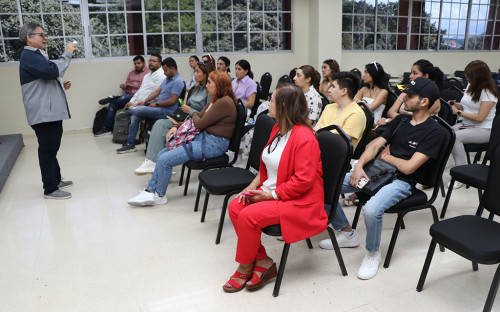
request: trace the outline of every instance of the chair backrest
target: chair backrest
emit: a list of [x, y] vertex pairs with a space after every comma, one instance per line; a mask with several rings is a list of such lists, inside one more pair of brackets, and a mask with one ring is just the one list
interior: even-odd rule
[[406, 85], [406, 84], [410, 83], [410, 77], [411, 73], [409, 72], [404, 72], [403, 77], [402, 84]]
[[495, 150], [492, 152], [491, 161], [488, 172], [488, 176], [486, 182], [486, 187], [483, 194], [481, 198], [481, 206], [493, 213], [500, 216], [500, 204], [499, 206], [500, 198], [500, 192], [498, 192], [498, 187], [500, 184], [500, 146], [497, 146]]
[[285, 75], [281, 76], [278, 80], [278, 83], [282, 82], [293, 83], [293, 80], [289, 77], [291, 76]]
[[460, 89], [455, 86], [451, 86], [451, 87], [444, 89], [440, 90], [440, 97], [444, 99], [445, 101], [454, 100], [458, 102], [460, 102], [461, 98], [463, 97], [463, 93], [461, 89]]
[[445, 121], [451, 126], [453, 126], [456, 122], [456, 115], [453, 114], [452, 108], [450, 104], [442, 98], [440, 98], [440, 102], [441, 106], [438, 115], [440, 117]]
[[327, 96], [321, 93], [320, 94], [322, 103], [322, 107], [321, 112], [322, 113], [326, 106], [332, 102], [327, 98]]
[[446, 89], [451, 87], [454, 86], [458, 88], [458, 89], [462, 89], [462, 81], [461, 83], [458, 79], [451, 77], [453, 78], [450, 78], [443, 80], [442, 85], [442, 89]]
[[354, 68], [349, 71], [354, 74], [355, 74], [359, 81], [360, 81], [360, 86], [361, 84], [361, 80], [362, 74], [360, 70], [356, 68]]
[[186, 93], [186, 88], [187, 90], [186, 84], [184, 81], [183, 84], [184, 85], [180, 95], [179, 94], [179, 99], [180, 99], [184, 100]]
[[235, 153], [235, 157], [230, 161], [231, 166], [236, 161], [238, 154], [240, 144], [246, 119], [246, 108], [243, 104], [241, 100], [238, 100], [236, 107], [237, 114], [234, 128], [232, 137], [231, 137], [228, 149], [229, 150]]
[[260, 166], [260, 160], [262, 152], [265, 146], [269, 140], [272, 129], [275, 123], [275, 120], [266, 114], [262, 114], [258, 116], [255, 124], [253, 136], [251, 146], [247, 163], [246, 169], [252, 168], [258, 171]]
[[256, 96], [255, 99], [253, 107], [251, 108], [251, 112], [249, 117], [252, 118], [255, 116], [257, 110], [259, 105], [261, 104], [260, 99], [262, 92], [262, 90], [261, 86], [259, 82], [256, 82], [257, 86]]
[[[387, 118], [388, 116], [388, 112], [393, 105], [396, 100], [397, 100], [398, 96], [394, 91], [390, 90], [388, 90], [388, 95], [385, 106], [383, 111], [382, 116], [383, 117]], [[374, 123], [378, 121], [376, 120], [374, 120]]]
[[[347, 166], [349, 165], [353, 148], [352, 142], [345, 132], [338, 125], [333, 125], [320, 129], [317, 133], [317, 138], [321, 152], [321, 156], [324, 185], [324, 203], [331, 206], [328, 218], [329, 222], [334, 218], [342, 185], [345, 175]], [[332, 130], [337, 130], [337, 134], [330, 132]]]
[[291, 69], [290, 73], [289, 71], [289, 76], [293, 83], [293, 80], [296, 74], [296, 72], [298, 68], [294, 67], [296, 68]]
[[260, 99], [265, 100], [268, 98], [272, 81], [272, 75], [268, 72], [267, 72], [262, 75], [260, 80], [261, 90]]
[[432, 195], [428, 202], [432, 203], [438, 195], [439, 191], [439, 187], [441, 182], [443, 173], [448, 159], [451, 153], [453, 146], [455, 142], [455, 133], [449, 124], [438, 116], [432, 116], [440, 125], [444, 134], [444, 140], [440, 146], [440, 151], [436, 160], [432, 160], [428, 163], [424, 165], [427, 166], [427, 175], [422, 178], [419, 182], [423, 185], [431, 186], [434, 187]]
[[456, 77], [460, 77], [462, 80], [462, 89], [465, 89], [468, 83], [467, 78], [466, 80], [465, 74], [463, 70], [458, 70], [454, 72], [454, 76]]
[[369, 108], [367, 104], [363, 102], [359, 102], [358, 104], [363, 110], [365, 114], [366, 120], [365, 129], [352, 156], [353, 159], [359, 159], [359, 158], [364, 151], [367, 144], [369, 135], [372, 130], [374, 122], [374, 116], [373, 111]]
[[500, 147], [500, 115], [497, 114], [494, 118], [490, 134], [490, 137], [485, 157], [485, 161], [490, 160], [491, 162], [491, 159], [495, 150], [499, 145]]

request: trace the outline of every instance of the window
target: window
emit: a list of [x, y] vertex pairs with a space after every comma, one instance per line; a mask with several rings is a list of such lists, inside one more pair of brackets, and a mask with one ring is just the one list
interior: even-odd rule
[[462, 50], [468, 51], [479, 50], [499, 50], [500, 38], [500, 9], [497, 1], [493, 0], [354, 0], [343, 0], [343, 7], [342, 46], [344, 50]]
[[292, 26], [292, 0], [90, 0], [86, 1], [74, 0], [0, 0], [0, 62], [17, 61], [21, 50], [18, 35], [20, 26], [29, 21], [37, 21], [45, 28], [50, 37], [48, 48], [50, 58], [57, 58], [68, 41], [77, 40], [79, 49], [76, 53], [75, 57], [88, 59], [146, 54], [157, 52], [164, 54], [201, 54], [205, 52], [229, 52], [276, 51], [291, 50]]

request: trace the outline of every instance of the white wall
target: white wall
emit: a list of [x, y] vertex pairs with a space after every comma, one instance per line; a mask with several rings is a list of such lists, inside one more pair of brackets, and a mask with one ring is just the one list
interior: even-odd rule
[[[274, 54], [257, 53], [237, 55], [228, 55], [233, 64], [241, 58], [247, 59], [252, 65], [252, 69], [257, 79], [267, 70], [273, 75], [273, 86], [279, 77], [289, 72], [291, 68], [310, 63], [320, 71], [321, 62], [328, 58], [335, 58], [343, 70], [349, 70], [355, 67], [363, 70], [365, 64], [374, 61], [381, 63], [388, 73], [399, 76], [410, 69], [412, 63], [421, 58], [427, 58], [447, 74], [463, 68], [470, 60], [483, 59], [494, 72], [500, 68], [500, 52], [475, 52], [471, 53], [449, 52], [407, 52], [403, 51], [393, 52], [341, 52], [342, 0], [294, 0], [294, 51]], [[123, 82], [127, 74], [132, 68], [132, 56], [130, 59], [83, 62], [74, 61], [66, 73], [64, 80], [71, 80], [73, 85], [67, 94], [72, 118], [64, 122], [65, 131], [90, 128], [96, 111], [101, 107], [97, 102], [100, 98], [121, 92], [117, 85]], [[0, 134], [19, 133], [28, 134], [33, 132], [27, 123], [22, 102], [17, 64], [0, 64]], [[187, 80], [192, 72], [188, 65], [188, 57], [175, 57], [183, 80]]]

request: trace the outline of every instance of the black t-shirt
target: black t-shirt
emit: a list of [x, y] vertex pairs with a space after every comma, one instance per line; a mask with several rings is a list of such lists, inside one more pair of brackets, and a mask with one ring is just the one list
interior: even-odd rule
[[[398, 115], [393, 121], [389, 123], [387, 128], [382, 135], [390, 145], [390, 155], [406, 160], [409, 160], [415, 152], [421, 153], [431, 158], [413, 173], [408, 176], [398, 171], [398, 179], [405, 181], [414, 186], [418, 181], [424, 177], [431, 162], [436, 160], [444, 142], [445, 138], [443, 130], [439, 124], [431, 117], [428, 118], [423, 122], [414, 126], [411, 123], [411, 116], [406, 115]], [[400, 122], [403, 122], [394, 135], [392, 134]]]

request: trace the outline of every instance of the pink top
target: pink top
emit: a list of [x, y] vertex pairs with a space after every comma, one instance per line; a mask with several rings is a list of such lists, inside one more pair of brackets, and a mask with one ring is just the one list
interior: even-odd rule
[[127, 86], [125, 90], [126, 93], [129, 94], [134, 95], [140, 87], [143, 79], [146, 74], [150, 72], [150, 69], [146, 66], [145, 66], [142, 71], [138, 73], [134, 70], [133, 70], [129, 73], [127, 78], [125, 84], [132, 84], [134, 87]]

